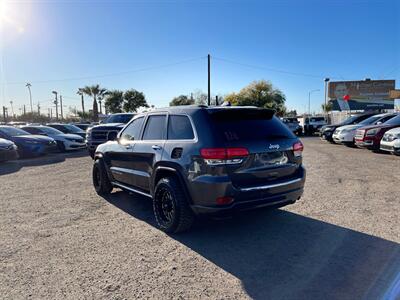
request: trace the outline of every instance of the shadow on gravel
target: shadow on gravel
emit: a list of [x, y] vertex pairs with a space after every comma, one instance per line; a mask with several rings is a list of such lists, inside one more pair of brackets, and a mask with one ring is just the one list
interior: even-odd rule
[[[255, 299], [399, 299], [400, 295], [400, 245], [396, 243], [282, 210], [267, 210], [263, 209], [244, 213], [231, 219], [219, 220], [202, 220], [188, 233], [170, 236], [239, 279], [249, 296]], [[134, 217], [155, 225], [151, 201], [143, 197], [129, 195], [123, 192], [117, 192], [107, 197], [107, 201]]]
[[87, 151], [77, 151], [61, 153], [54, 153], [39, 157], [33, 158], [27, 158], [11, 161], [0, 163], [0, 176], [8, 174], [17, 172], [21, 169], [25, 167], [41, 166], [46, 165], [60, 163], [70, 158], [76, 158], [86, 156], [88, 156]]

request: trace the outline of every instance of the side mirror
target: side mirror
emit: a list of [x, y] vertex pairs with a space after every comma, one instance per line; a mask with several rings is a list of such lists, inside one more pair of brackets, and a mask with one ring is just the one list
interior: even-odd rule
[[109, 132], [107, 136], [107, 140], [109, 141], [113, 141], [117, 139], [118, 134], [119, 133], [115, 132], [111, 131], [113, 132]]
[[375, 124], [378, 125], [379, 125], [383, 123], [382, 121], [379, 121]]

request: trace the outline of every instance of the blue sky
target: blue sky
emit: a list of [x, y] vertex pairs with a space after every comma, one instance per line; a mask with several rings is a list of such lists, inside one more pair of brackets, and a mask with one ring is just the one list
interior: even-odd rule
[[[318, 111], [323, 100], [323, 76], [347, 80], [370, 78], [375, 79], [396, 79], [398, 89], [400, 80], [400, 1], [295, 1], [218, 1], [209, 1], [20, 1], [15, 4], [6, 2], [0, 15], [0, 51], [1, 65], [0, 103], [8, 107], [11, 99], [14, 103], [15, 111], [24, 104], [29, 104], [28, 91], [23, 83], [32, 82], [33, 103], [40, 102], [43, 110], [51, 106], [52, 90], [56, 90], [64, 96], [64, 106], [80, 106], [79, 98], [76, 94], [77, 87], [97, 83], [108, 89], [123, 89], [134, 88], [144, 92], [149, 103], [158, 106], [167, 106], [172, 97], [198, 90], [207, 91], [207, 67], [206, 56], [209, 52], [212, 57], [212, 92], [217, 95], [239, 90], [253, 80], [267, 79], [286, 94], [288, 107], [303, 112], [306, 108], [309, 90], [321, 89], [312, 94], [312, 110]], [[90, 99], [86, 99], [86, 107], [91, 105]]]

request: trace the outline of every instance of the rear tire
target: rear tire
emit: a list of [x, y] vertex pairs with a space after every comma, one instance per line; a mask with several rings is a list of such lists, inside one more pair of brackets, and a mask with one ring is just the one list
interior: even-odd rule
[[92, 173], [92, 175], [93, 185], [97, 194], [102, 195], [102, 196], [110, 194], [113, 188], [107, 174], [103, 161], [99, 159], [94, 162]]
[[153, 209], [158, 227], [163, 231], [169, 233], [176, 233], [186, 231], [190, 229], [194, 221], [194, 214], [189, 206], [187, 198], [179, 181], [176, 177], [166, 177], [161, 179], [160, 179], [155, 188], [153, 200]]

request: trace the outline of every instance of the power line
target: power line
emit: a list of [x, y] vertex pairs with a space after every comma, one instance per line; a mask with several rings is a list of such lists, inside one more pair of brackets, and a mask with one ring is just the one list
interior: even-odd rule
[[267, 67], [242, 63], [223, 58], [215, 57], [213, 55], [213, 59], [229, 63], [246, 67], [256, 69], [265, 70], [273, 72], [291, 75], [298, 76], [309, 77], [323, 79], [327, 77], [329, 77], [333, 79], [340, 79], [331, 76], [321, 75], [303, 73], [299, 72], [295, 72], [278, 69]]
[[[172, 63], [155, 66], [142, 68], [112, 73], [97, 75], [81, 77], [76, 77], [59, 79], [47, 80], [30, 81], [30, 83], [40, 84], [41, 83], [64, 82], [65, 81], [74, 81], [92, 79], [117, 76], [133, 73], [142, 72], [152, 70], [166, 68], [195, 61], [196, 61], [207, 58], [204, 56], [202, 57], [194, 58], [180, 61]], [[7, 85], [11, 85], [26, 84], [26, 82], [5, 82], [2, 84]]]

